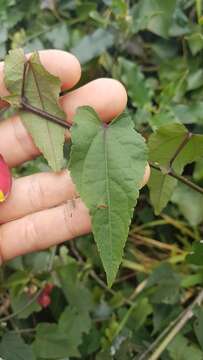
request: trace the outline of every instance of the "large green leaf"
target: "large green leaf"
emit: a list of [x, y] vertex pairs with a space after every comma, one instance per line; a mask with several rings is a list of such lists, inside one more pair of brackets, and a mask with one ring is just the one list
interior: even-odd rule
[[[59, 106], [58, 101], [60, 90], [60, 80], [56, 77], [47, 72], [40, 62], [39, 56], [36, 51], [29, 60], [29, 66], [25, 83], [25, 93], [27, 98], [31, 105], [46, 111], [65, 120], [65, 115]], [[36, 145], [42, 152], [53, 170], [58, 171], [63, 167], [64, 163], [63, 153], [64, 133], [64, 129], [59, 125], [51, 123], [37, 115], [26, 111], [21, 111], [21, 117], [24, 123], [34, 140]], [[21, 89], [22, 85], [23, 70], [25, 58], [22, 50], [14, 50], [9, 52], [5, 60], [5, 83], [11, 95], [6, 98], [12, 105], [19, 106], [20, 102]]]
[[[159, 214], [167, 204], [171, 197], [174, 189], [177, 183], [177, 180], [167, 175], [167, 170], [169, 167], [171, 158], [172, 158], [180, 144], [182, 143], [188, 132], [188, 131], [184, 125], [177, 123], [172, 123], [158, 128], [156, 132], [151, 135], [148, 143], [150, 156], [150, 160], [166, 170], [162, 172], [152, 169], [150, 180], [148, 184], [150, 191], [150, 195], [151, 201], [155, 209], [156, 214]], [[173, 169], [180, 175], [186, 165], [203, 157], [203, 135], [192, 134], [193, 135], [185, 146], [178, 155], [173, 163]]]
[[89, 209], [92, 220], [93, 232], [107, 276], [108, 284], [111, 285], [115, 277], [122, 258], [123, 249], [127, 236], [130, 222], [138, 195], [141, 182], [146, 164], [147, 154], [146, 146], [142, 137], [134, 131], [132, 122], [128, 116], [124, 114], [117, 118], [109, 125], [102, 123], [94, 110], [89, 107], [83, 107], [78, 109], [74, 120], [75, 122], [71, 130], [72, 136], [72, 142], [71, 159], [69, 164], [72, 177], [83, 200]]
[[5, 360], [34, 360], [36, 359], [31, 347], [24, 342], [20, 336], [14, 333], [10, 332], [7, 332], [3, 337], [0, 343], [0, 357]]

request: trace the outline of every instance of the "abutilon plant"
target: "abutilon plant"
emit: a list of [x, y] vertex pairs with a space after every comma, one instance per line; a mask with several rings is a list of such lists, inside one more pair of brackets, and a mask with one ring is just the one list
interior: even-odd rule
[[0, 203], [5, 201], [7, 198], [10, 192], [12, 183], [12, 179], [11, 172], [7, 164], [2, 155], [0, 155]]

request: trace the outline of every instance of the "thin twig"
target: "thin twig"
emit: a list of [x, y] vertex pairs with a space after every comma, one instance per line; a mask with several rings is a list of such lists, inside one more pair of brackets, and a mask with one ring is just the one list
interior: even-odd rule
[[[168, 175], [172, 177], [185, 184], [194, 190], [202, 194], [203, 194], [203, 188], [199, 186], [185, 177], [176, 173], [171, 169], [167, 170], [166, 174], [164, 173], [166, 175]], [[151, 168], [152, 168], [163, 173], [162, 168], [160, 166], [155, 164], [151, 162], [149, 162]]]
[[[0, 319], [0, 323], [10, 320], [16, 317], [20, 314], [36, 301], [41, 294], [42, 294], [43, 290], [43, 288], [41, 289], [39, 289], [39, 291], [23, 306], [18, 310], [15, 312], [4, 317], [1, 317]], [[50, 256], [49, 263], [48, 261], [47, 268], [47, 272], [51, 272], [53, 267], [53, 262], [54, 264], [53, 257], [55, 256], [56, 252], [56, 247], [54, 247]]]
[[179, 332], [194, 315], [194, 313], [193, 309], [194, 309], [196, 305], [201, 305], [201, 304], [203, 301], [203, 290], [200, 291], [200, 292], [194, 300], [191, 305], [188, 306], [188, 307], [183, 314], [183, 315], [180, 321], [176, 324], [172, 330], [166, 337], [163, 341], [158, 347], [149, 359], [150, 360], [157, 360], [163, 352], [171, 342], [174, 338]]

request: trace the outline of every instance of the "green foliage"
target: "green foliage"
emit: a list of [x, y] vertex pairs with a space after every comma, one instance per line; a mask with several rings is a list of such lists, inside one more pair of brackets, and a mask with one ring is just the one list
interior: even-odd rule
[[[131, 1], [119, 0], [49, 1], [1, 0], [0, 5], [0, 57], [2, 61], [10, 49], [22, 48], [26, 51], [54, 48], [71, 51], [78, 56], [83, 65], [83, 74], [79, 85], [100, 77], [114, 77], [125, 85], [129, 97], [127, 111], [132, 118], [137, 131], [143, 135], [149, 145], [151, 161], [161, 165], [161, 171], [153, 170], [150, 182], [151, 203], [147, 188], [142, 190], [131, 224], [130, 230], [118, 276], [111, 289], [107, 288], [99, 255], [92, 235], [82, 236], [74, 241], [50, 250], [18, 257], [1, 267], [0, 278], [0, 355], [3, 359], [64, 360], [79, 358], [86, 360], [114, 360], [147, 359], [153, 356], [159, 345], [163, 346], [163, 351], [159, 357], [164, 360], [203, 359], [202, 336], [203, 322], [201, 300], [192, 310], [186, 324], [165, 347], [166, 332], [169, 336], [203, 287], [202, 195], [189, 188], [167, 175], [169, 163], [181, 141], [188, 131], [195, 134], [187, 145], [173, 163], [173, 169], [198, 185], [203, 186], [203, 166], [202, 145], [203, 123], [203, 74], [202, 70], [203, 38], [202, 25], [203, 5], [201, 0], [139, 0]], [[13, 176], [19, 177], [50, 170], [45, 160], [41, 157], [13, 170]], [[22, 60], [16, 62], [14, 72], [7, 57], [8, 72], [12, 72], [12, 86], [15, 94], [9, 99], [17, 106], [22, 82]], [[51, 304], [44, 309], [37, 300], [48, 282], [54, 285], [50, 296]], [[42, 126], [44, 131], [46, 120], [33, 116], [32, 128], [36, 119], [37, 129]], [[56, 78], [53, 82], [54, 100], [58, 98], [60, 89]], [[63, 167], [63, 155], [60, 149], [58, 168]], [[42, 108], [35, 90], [34, 103]], [[161, 212], [159, 216], [155, 216], [152, 201], [157, 212]], [[54, 105], [49, 111], [61, 111]], [[44, 82], [45, 92], [51, 91]], [[23, 120], [31, 127], [29, 118]], [[158, 337], [160, 343], [153, 347]], [[32, 83], [31, 73], [28, 82]], [[5, 112], [5, 118], [11, 115]], [[65, 118], [61, 112], [60, 117]]]

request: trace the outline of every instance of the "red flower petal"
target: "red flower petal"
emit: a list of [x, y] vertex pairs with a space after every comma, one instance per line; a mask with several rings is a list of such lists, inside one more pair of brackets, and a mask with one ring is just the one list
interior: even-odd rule
[[5, 201], [9, 194], [11, 189], [12, 182], [12, 178], [10, 170], [2, 155], [0, 155], [0, 202], [1, 202]]

